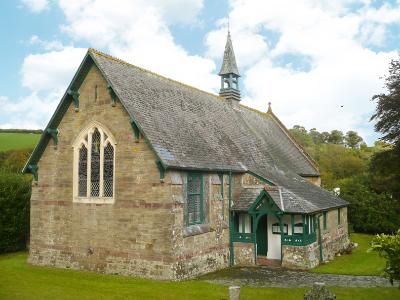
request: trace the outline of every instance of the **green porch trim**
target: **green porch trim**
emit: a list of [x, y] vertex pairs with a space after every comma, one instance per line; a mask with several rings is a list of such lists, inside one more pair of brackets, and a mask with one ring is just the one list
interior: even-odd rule
[[233, 234], [233, 238], [234, 242], [250, 243], [254, 243], [255, 241], [255, 234], [253, 233], [244, 233], [234, 232]]
[[74, 103], [75, 108], [75, 112], [78, 112], [79, 110], [79, 95], [80, 95], [79, 91], [70, 89], [68, 89], [68, 95], [70, 95]]
[[28, 165], [28, 167], [27, 167], [29, 171], [29, 174], [30, 172], [33, 176], [35, 181], [38, 181], [38, 166], [36, 165]]
[[293, 236], [294, 234], [294, 228], [295, 226], [294, 227], [295, 223], [294, 225], [295, 219], [295, 215], [293, 214], [291, 214], [291, 232]]
[[117, 96], [112, 87], [109, 83], [107, 86], [107, 89], [111, 97], [112, 101], [112, 106], [115, 107], [116, 103]]
[[136, 143], [138, 143], [140, 138], [140, 130], [135, 120], [133, 119], [131, 119], [130, 123], [132, 128], [134, 132], [135, 140]]
[[338, 225], [342, 224], [341, 223], [341, 218], [340, 211], [341, 213], [341, 208], [339, 208], [337, 209], [338, 217]]
[[255, 262], [256, 262], [257, 253], [256, 252], [257, 229], [258, 223], [262, 216], [267, 215], [273, 215], [278, 220], [280, 228], [281, 236], [281, 262], [283, 258], [282, 251], [283, 227], [282, 218], [284, 213], [275, 203], [271, 197], [266, 190], [262, 190], [256, 199], [253, 203], [248, 210], [248, 212], [253, 218], [253, 225], [255, 229], [253, 230], [255, 242], [254, 244]]
[[253, 172], [248, 170], [247, 173], [255, 177], [265, 183], [267, 183], [271, 185], [275, 186], [275, 184], [269, 180]]
[[323, 229], [326, 230], [327, 228], [327, 213], [325, 210], [323, 213]]
[[58, 144], [58, 133], [59, 133], [58, 129], [47, 128], [46, 131], [51, 137], [53, 139], [54, 147], [56, 148]]
[[316, 240], [316, 232], [304, 235], [282, 235], [282, 245], [299, 246], [305, 246], [314, 243]]

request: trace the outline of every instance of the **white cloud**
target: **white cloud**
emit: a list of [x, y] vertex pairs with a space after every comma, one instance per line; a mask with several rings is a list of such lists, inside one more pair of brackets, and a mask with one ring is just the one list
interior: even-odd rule
[[59, 51], [53, 51], [40, 54], [29, 54], [24, 60], [21, 71], [22, 75], [22, 85], [35, 92], [46, 91], [65, 90], [67, 87], [84, 56], [86, 49], [82, 48], [67, 47]]
[[64, 47], [62, 43], [60, 41], [56, 40], [49, 41], [40, 39], [37, 35], [32, 35], [29, 41], [30, 45], [36, 45], [40, 46], [43, 50], [49, 51], [54, 50], [62, 50]]
[[28, 95], [17, 100], [19, 101], [14, 101], [8, 98], [9, 97], [0, 96], [0, 105], [2, 109], [0, 113], [0, 121], [1, 119], [0, 128], [25, 128], [32, 129], [43, 128], [43, 119], [49, 120], [54, 111], [60, 99], [61, 95], [59, 92], [53, 92], [49, 93], [44, 96], [38, 96], [37, 92], [33, 92]]
[[[244, 84], [247, 94], [242, 103], [265, 111], [270, 100], [273, 104], [273, 110], [289, 128], [298, 123], [309, 128], [316, 127], [320, 130], [339, 129], [345, 131], [355, 128], [366, 137], [373, 132], [364, 129], [370, 127], [369, 118], [375, 107], [370, 100], [373, 95], [382, 91], [382, 76], [386, 74], [390, 59], [396, 56], [396, 52], [373, 52], [368, 46], [385, 46], [388, 25], [400, 22], [398, 17], [399, 7], [384, 5], [380, 8], [370, 7], [370, 1], [260, 1], [231, 0], [230, 20], [234, 46], [243, 77]], [[209, 33], [206, 39], [208, 47], [208, 55], [215, 57], [224, 50], [220, 40], [225, 30], [224, 20], [220, 20], [218, 29]], [[300, 70], [293, 67], [297, 57], [306, 57], [310, 62], [310, 69]], [[273, 46], [264, 30], [275, 33], [278, 41]], [[285, 56], [289, 60], [284, 63], [281, 61]], [[355, 4], [359, 9], [354, 10]]]
[[49, 4], [49, 1], [47, 0], [21, 0], [21, 2], [33, 12], [38, 13], [48, 8]]
[[84, 56], [86, 49], [80, 48], [67, 47], [59, 51], [53, 51], [40, 54], [33, 54], [29, 55], [25, 58], [21, 69], [22, 79], [22, 85], [30, 90], [29, 95], [16, 99], [10, 99], [0, 95], [0, 105], [2, 108], [0, 114], [0, 128], [43, 128], [47, 120], [49, 120], [61, 98]]
[[199, 0], [192, 0], [188, 1], [178, 0], [165, 1], [157, 0], [146, 1], [142, 0], [128, 1], [118, 0], [111, 7], [108, 1], [101, 0], [87, 1], [67, 1], [61, 0], [60, 5], [65, 14], [67, 21], [63, 28], [73, 39], [84, 40], [92, 45], [103, 49], [111, 54], [133, 63], [170, 77], [199, 87], [208, 90], [214, 90], [218, 85], [219, 81], [213, 74], [215, 67], [213, 60], [204, 58], [198, 55], [191, 55], [182, 47], [176, 44], [167, 25], [174, 23], [196, 23], [196, 17], [202, 8], [203, 2]]

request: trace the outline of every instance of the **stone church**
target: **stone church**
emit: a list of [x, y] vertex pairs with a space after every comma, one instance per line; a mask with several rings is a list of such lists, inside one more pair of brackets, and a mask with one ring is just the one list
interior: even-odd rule
[[347, 216], [348, 203], [320, 187], [320, 175], [316, 163], [293, 138], [269, 106], [267, 113], [240, 104], [239, 72], [236, 62], [229, 32], [220, 73], [221, 88], [218, 96], [164, 77], [90, 48], [22, 172], [33, 174], [31, 205], [31, 226], [29, 264], [91, 270], [105, 273], [131, 275], [150, 278], [180, 280], [235, 265], [258, 265], [272, 263], [288, 268], [307, 269], [331, 259], [349, 244]]

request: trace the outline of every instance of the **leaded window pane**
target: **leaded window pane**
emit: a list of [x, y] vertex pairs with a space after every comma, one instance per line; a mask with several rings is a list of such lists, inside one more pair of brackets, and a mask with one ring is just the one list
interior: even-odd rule
[[104, 197], [112, 197], [113, 195], [113, 171], [114, 165], [113, 167], [114, 159], [114, 148], [109, 142], [105, 148], [104, 148], [103, 179], [103, 183]]
[[188, 174], [187, 195], [187, 219], [188, 225], [197, 224], [202, 223], [202, 193], [201, 188], [202, 190], [202, 179], [201, 175], [193, 174]]
[[86, 197], [87, 195], [87, 149], [84, 144], [79, 151], [78, 176], [78, 195], [81, 197]]
[[101, 135], [97, 128], [93, 132], [92, 136], [91, 157], [91, 196], [95, 197], [99, 197], [100, 179], [100, 149]]

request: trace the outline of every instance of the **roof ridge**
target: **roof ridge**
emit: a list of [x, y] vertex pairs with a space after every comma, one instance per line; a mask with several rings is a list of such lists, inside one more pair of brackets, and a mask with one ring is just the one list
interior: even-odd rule
[[200, 92], [205, 93], [218, 99], [218, 100], [222, 100], [224, 99], [220, 96], [212, 93], [195, 87], [177, 80], [167, 77], [157, 73], [144, 68], [138, 66], [121, 59], [98, 50], [93, 48], [89, 48], [87, 51], [92, 52], [105, 58], [110, 59], [128, 66], [136, 68], [144, 72], [158, 77], [164, 80], [170, 81], [174, 83], [178, 84], [190, 89], [193, 89]]

